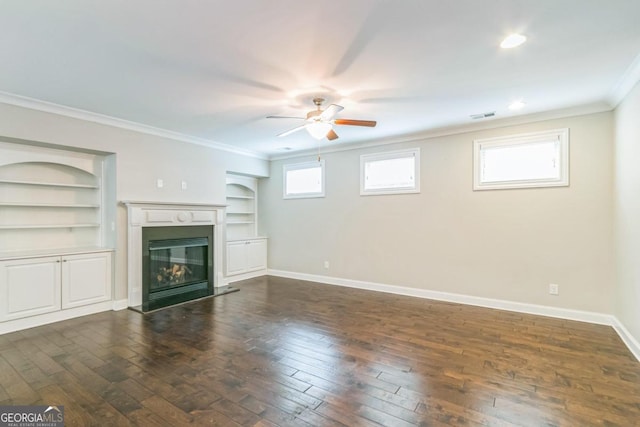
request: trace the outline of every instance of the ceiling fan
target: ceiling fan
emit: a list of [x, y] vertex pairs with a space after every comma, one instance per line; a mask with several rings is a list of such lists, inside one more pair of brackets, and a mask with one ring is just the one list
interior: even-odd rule
[[367, 120], [339, 119], [333, 117], [339, 112], [345, 108], [336, 104], [329, 105], [326, 109], [322, 110], [321, 107], [325, 99], [317, 97], [312, 100], [318, 109], [309, 111], [305, 117], [277, 116], [267, 116], [267, 118], [280, 118], [305, 120], [307, 123], [284, 132], [277, 135], [279, 137], [283, 137], [300, 130], [305, 129], [315, 138], [319, 140], [325, 137], [329, 140], [333, 140], [338, 139], [338, 135], [333, 129], [333, 125], [343, 125], [358, 126], [375, 127], [378, 122]]

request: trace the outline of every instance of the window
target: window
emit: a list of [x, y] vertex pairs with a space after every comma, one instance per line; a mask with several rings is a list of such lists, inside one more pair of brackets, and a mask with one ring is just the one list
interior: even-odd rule
[[535, 187], [569, 186], [569, 147], [568, 128], [548, 131], [497, 138], [474, 140], [474, 190], [501, 189]]
[[420, 193], [420, 151], [417, 147], [416, 149], [396, 151], [391, 152], [363, 155], [360, 158], [360, 167], [361, 195], [391, 194], [400, 193]]
[[284, 199], [295, 198], [303, 198], [324, 197], [324, 160], [294, 164], [287, 164], [283, 166]]

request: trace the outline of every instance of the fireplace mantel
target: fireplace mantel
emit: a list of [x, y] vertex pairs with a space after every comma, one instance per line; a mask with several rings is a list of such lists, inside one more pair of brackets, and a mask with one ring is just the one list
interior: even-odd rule
[[140, 306], [142, 302], [142, 227], [206, 225], [213, 227], [214, 245], [214, 287], [222, 286], [223, 282], [222, 273], [222, 232], [218, 227], [224, 223], [225, 205], [217, 205], [193, 203], [156, 202], [136, 201], [124, 201], [120, 203], [127, 207], [128, 251], [127, 257], [128, 265], [128, 306], [133, 307]]

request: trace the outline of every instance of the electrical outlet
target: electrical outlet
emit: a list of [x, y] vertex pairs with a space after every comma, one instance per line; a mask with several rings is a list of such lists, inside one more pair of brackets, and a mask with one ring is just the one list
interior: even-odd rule
[[557, 284], [549, 284], [549, 294], [554, 295], [559, 295], [559, 285]]
[[187, 183], [186, 181], [182, 181], [181, 184], [181, 188], [182, 190], [186, 190], [187, 188]]
[[325, 269], [329, 269], [330, 265], [329, 261], [324, 261], [324, 267]]
[[156, 186], [157, 184], [157, 188], [163, 188], [164, 184], [162, 179], [157, 179]]

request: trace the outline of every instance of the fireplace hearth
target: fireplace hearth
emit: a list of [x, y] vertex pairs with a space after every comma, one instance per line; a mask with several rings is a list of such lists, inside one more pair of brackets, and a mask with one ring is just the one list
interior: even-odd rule
[[213, 284], [213, 253], [214, 249], [213, 240], [213, 226], [164, 226], [162, 227], [142, 227], [142, 283], [143, 287], [142, 302], [142, 311], [149, 311], [187, 301], [212, 295], [214, 291]]

